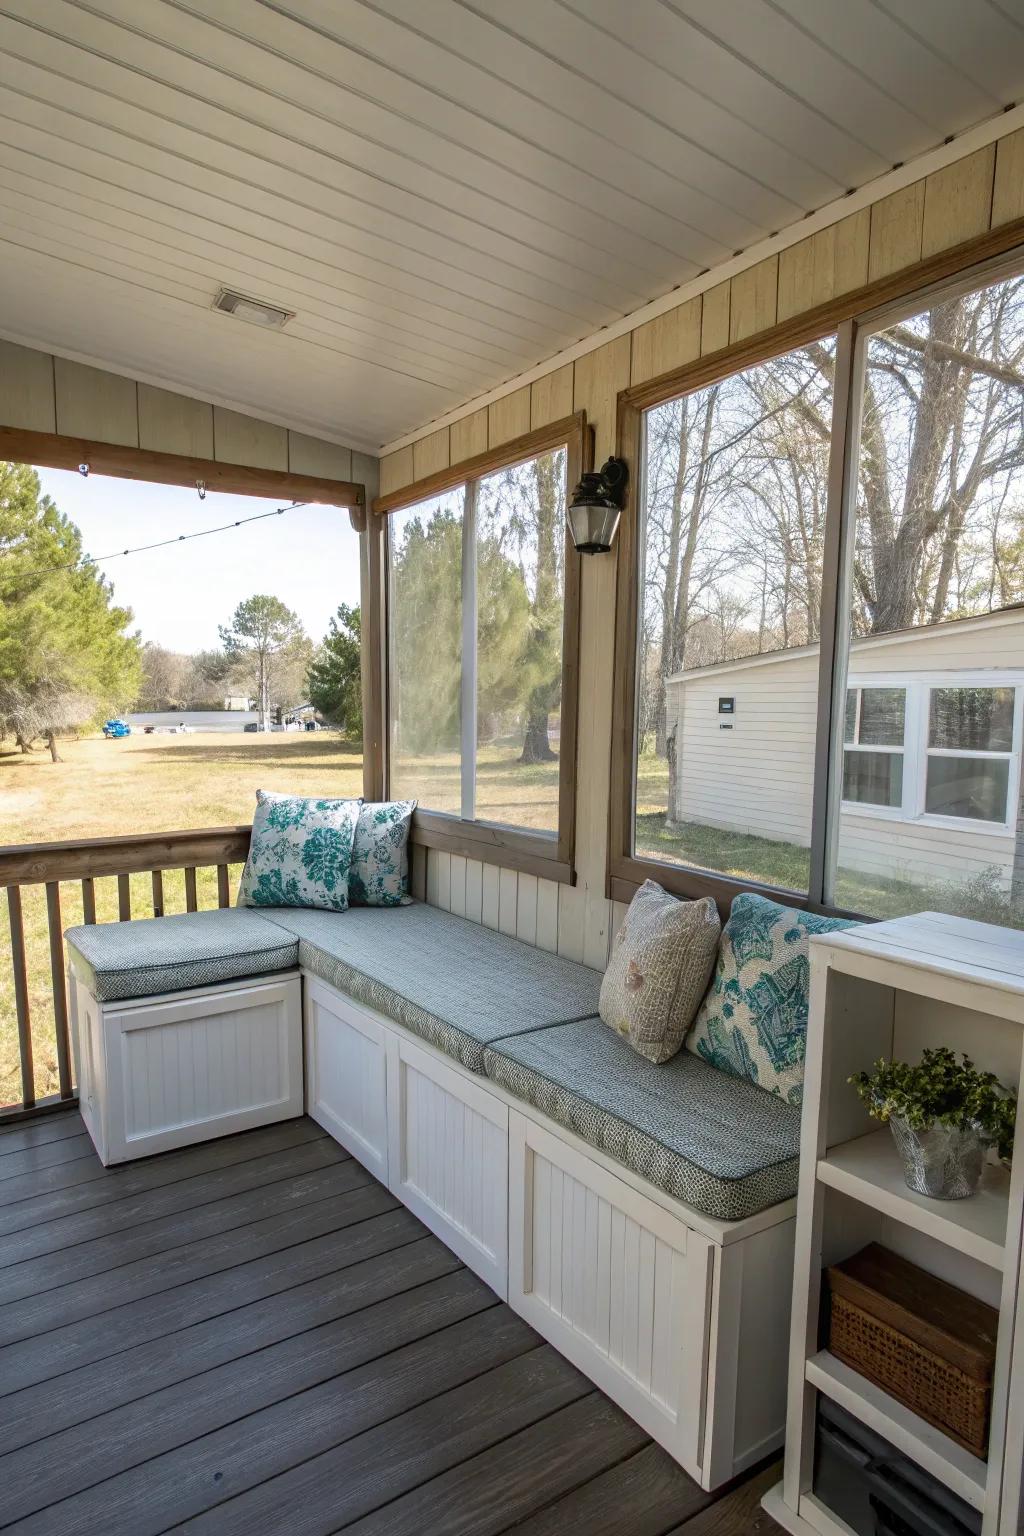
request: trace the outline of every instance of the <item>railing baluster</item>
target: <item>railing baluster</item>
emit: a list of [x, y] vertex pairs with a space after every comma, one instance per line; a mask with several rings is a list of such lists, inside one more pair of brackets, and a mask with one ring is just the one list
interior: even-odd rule
[[[24, 845], [0, 849], [0, 893], [6, 889], [11, 940], [11, 969], [20, 1061], [21, 1105], [3, 1109], [4, 1122], [21, 1112], [74, 1101], [75, 1093], [71, 1027], [73, 1009], [63, 939], [63, 884], [76, 881], [80, 887], [82, 921], [89, 926], [114, 917], [126, 922], [132, 918], [132, 881], [135, 876], [151, 878], [151, 893], [139, 903], [141, 913], [151, 906], [155, 917], [165, 912], [165, 873], [183, 870], [187, 911], [196, 912], [199, 907], [198, 872], [202, 870], [205, 893], [208, 869], [217, 871], [217, 902], [226, 909], [232, 901], [231, 869], [245, 859], [249, 848], [250, 828], [238, 826]], [[46, 896], [47, 938], [43, 940], [41, 923], [25, 923], [24, 889], [34, 887]], [[45, 1063], [35, 1064], [33, 1030], [40, 1022], [32, 1017], [33, 987], [37, 987], [39, 1006], [48, 1003], [43, 1017], [46, 1025]], [[117, 912], [112, 914], [102, 888], [97, 896], [96, 880], [117, 881]], [[44, 942], [48, 948], [49, 975], [45, 982]], [[42, 993], [48, 985], [52, 994], [52, 1009]], [[52, 1016], [54, 1032], [53, 1048], [47, 1039]], [[0, 972], [0, 988], [7, 978]]]
[[30, 1108], [36, 1104], [31, 1026], [21, 893], [19, 886], [8, 886], [7, 894], [12, 950], [16, 1012], [18, 1029], [23, 1107]]
[[51, 881], [46, 884], [47, 912], [55, 1035], [60, 1097], [65, 1100], [73, 1096], [73, 1089], [69, 1033], [67, 987], [65, 968], [59, 882]]

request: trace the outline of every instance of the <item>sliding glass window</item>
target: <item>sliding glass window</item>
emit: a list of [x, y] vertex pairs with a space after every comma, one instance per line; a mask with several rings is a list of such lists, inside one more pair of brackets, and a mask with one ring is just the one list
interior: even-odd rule
[[639, 456], [635, 525], [626, 523], [619, 637], [635, 644], [635, 674], [615, 702], [633, 728], [633, 754], [613, 805], [612, 892], [622, 900], [648, 874], [682, 894], [715, 893], [724, 907], [738, 888], [761, 886], [828, 909], [882, 918], [930, 908], [1024, 926], [1024, 811], [1021, 764], [1024, 705], [1024, 278], [1004, 261], [786, 352], [661, 399], [655, 383], [627, 391], [623, 404], [625, 441]]
[[634, 821], [634, 854], [798, 892], [808, 891], [818, 643], [835, 338], [828, 337], [651, 408], [643, 417], [643, 475]]
[[837, 685], [859, 710], [856, 736], [843, 745], [842, 789], [835, 807], [825, 899], [841, 907], [880, 917], [933, 907], [1001, 921], [1024, 917], [1024, 863], [1018, 835], [1024, 636], [1024, 403], [1024, 278], [1013, 277], [969, 289], [946, 289], [926, 305], [889, 315], [860, 335], [854, 367], [854, 482], [849, 493], [850, 544], [841, 589], [844, 619]]
[[390, 793], [419, 800], [421, 809], [555, 839], [559, 833], [563, 786], [563, 681], [567, 602], [567, 557], [565, 514], [569, 449], [563, 444], [473, 478], [442, 494], [390, 513], [389, 658], [391, 740]]

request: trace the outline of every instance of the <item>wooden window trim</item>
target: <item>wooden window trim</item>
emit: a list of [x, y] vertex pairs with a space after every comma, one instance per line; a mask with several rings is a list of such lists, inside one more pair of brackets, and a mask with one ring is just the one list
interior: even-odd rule
[[[606, 896], [627, 904], [645, 879], [654, 879], [679, 897], [713, 896], [724, 918], [736, 894], [752, 891], [809, 911], [863, 920], [863, 916], [825, 903], [824, 893], [830, 801], [830, 769], [837, 726], [833, 716], [834, 673], [842, 642], [842, 575], [846, 558], [846, 510], [853, 492], [856, 467], [850, 460], [853, 418], [860, 404], [853, 396], [856, 340], [859, 326], [875, 326], [885, 311], [912, 300], [927, 304], [932, 293], [956, 279], [998, 280], [999, 261], [1024, 252], [1024, 218], [820, 305], [801, 315], [643, 383], [626, 388], [617, 397], [617, 452], [629, 465], [628, 493], [618, 539]], [[637, 856], [633, 852], [637, 614], [640, 593], [638, 531], [643, 462], [642, 415], [654, 406], [719, 381], [834, 332], [838, 335], [822, 576], [822, 609], [808, 893], [798, 893], [714, 872]]]
[[313, 502], [356, 510], [365, 507], [365, 490], [363, 484], [285, 471], [260, 468], [54, 434], [0, 427], [0, 459], [65, 470], [75, 470], [87, 463], [93, 473], [118, 478], [195, 488], [197, 481], [203, 481], [208, 491], [275, 499]]
[[[565, 446], [567, 495], [593, 461], [593, 435], [582, 410], [373, 500], [367, 535], [369, 559], [376, 569], [376, 588], [370, 578], [370, 621], [364, 632], [364, 792], [368, 798], [383, 798], [390, 793], [388, 746], [390, 739], [390, 712], [388, 696], [388, 562], [386, 544], [387, 515], [552, 449]], [[415, 812], [411, 832], [412, 842], [567, 884], [574, 884], [581, 563], [566, 526], [558, 828], [553, 835], [422, 809]]]

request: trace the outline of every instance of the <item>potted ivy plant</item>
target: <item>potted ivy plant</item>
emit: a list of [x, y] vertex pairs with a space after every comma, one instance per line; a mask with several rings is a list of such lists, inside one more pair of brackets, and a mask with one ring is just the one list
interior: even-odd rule
[[989, 1149], [994, 1145], [1005, 1162], [1012, 1156], [1017, 1094], [1000, 1083], [993, 1073], [978, 1070], [967, 1054], [958, 1055], [947, 1047], [925, 1049], [918, 1065], [879, 1059], [871, 1072], [860, 1072], [849, 1079], [872, 1116], [889, 1125], [903, 1162], [906, 1183], [914, 1192], [949, 1201], [974, 1195], [978, 1189]]

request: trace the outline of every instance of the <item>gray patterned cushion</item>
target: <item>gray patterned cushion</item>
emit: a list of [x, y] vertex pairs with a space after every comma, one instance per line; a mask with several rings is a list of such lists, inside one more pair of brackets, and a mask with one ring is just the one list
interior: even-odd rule
[[108, 1002], [151, 996], [295, 967], [297, 960], [297, 943], [278, 926], [246, 908], [233, 908], [148, 919], [74, 927], [65, 933], [77, 975], [99, 1001]]
[[796, 1194], [801, 1111], [742, 1079], [723, 1073], [685, 1051], [660, 1066], [647, 1062], [595, 1018], [496, 1042], [484, 1052], [487, 1077], [663, 1190], [705, 1215], [728, 1220], [741, 1219]]
[[344, 914], [292, 909], [273, 910], [265, 914], [299, 937], [299, 964], [358, 1001], [399, 1022], [474, 1072], [483, 1073], [483, 1047], [490, 1041], [593, 1014], [597, 1008], [601, 974], [418, 901], [404, 908], [351, 908]]

